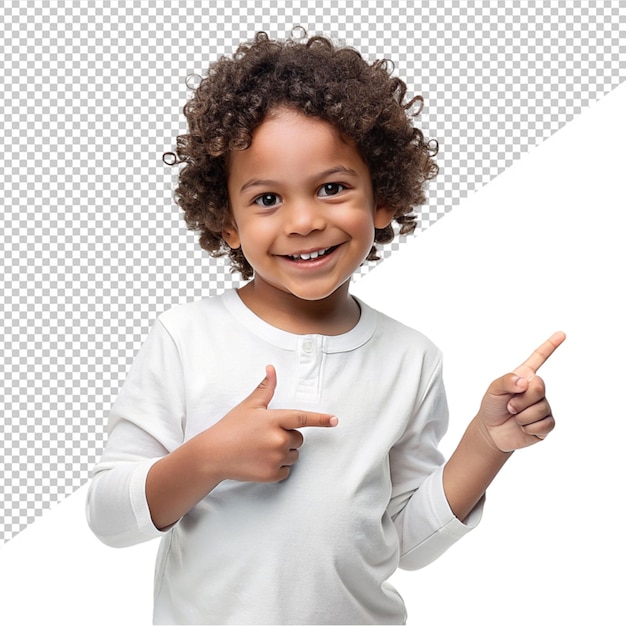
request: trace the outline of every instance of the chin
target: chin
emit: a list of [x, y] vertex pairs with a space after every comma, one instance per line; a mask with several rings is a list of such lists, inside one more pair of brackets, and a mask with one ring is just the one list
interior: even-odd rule
[[339, 287], [329, 291], [324, 291], [292, 292], [294, 296], [301, 300], [311, 302], [320, 302], [328, 299], [335, 295], [339, 289]]

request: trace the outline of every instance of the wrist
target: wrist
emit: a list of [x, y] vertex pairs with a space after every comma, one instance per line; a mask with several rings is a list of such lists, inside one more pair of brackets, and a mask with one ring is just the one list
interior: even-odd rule
[[489, 429], [478, 415], [470, 424], [470, 429], [473, 429], [475, 436], [476, 444], [482, 448], [482, 453], [497, 459], [507, 458], [511, 456], [513, 452], [512, 450], [502, 450], [497, 444], [492, 437]]
[[470, 423], [456, 449], [444, 467], [444, 490], [449, 504], [457, 519], [464, 520], [484, 494], [490, 484], [512, 453], [504, 452], [497, 447], [481, 419], [477, 416]]
[[223, 458], [224, 449], [217, 440], [211, 428], [209, 428], [195, 436], [184, 445], [188, 448], [186, 452], [189, 462], [189, 466], [195, 478], [212, 489], [224, 480], [229, 478]]

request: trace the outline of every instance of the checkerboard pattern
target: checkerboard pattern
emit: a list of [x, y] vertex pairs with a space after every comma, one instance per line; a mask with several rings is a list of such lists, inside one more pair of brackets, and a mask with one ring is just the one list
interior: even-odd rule
[[[172, 198], [176, 172], [162, 163], [161, 154], [173, 148], [176, 135], [185, 130], [181, 109], [189, 94], [184, 78], [206, 70], [208, 63], [260, 30], [282, 39], [298, 25], [360, 49], [369, 59], [389, 57], [413, 94], [422, 94], [427, 102], [420, 121], [427, 136], [439, 140], [441, 174], [430, 186], [429, 202], [420, 215], [420, 229], [424, 230], [603, 95], [626, 79], [626, 4], [622, 2], [439, 2], [326, 0], [288, 1], [101, 1], [63, 0], [56, 2], [5, 0], [0, 9], [0, 140], [2, 144], [0, 240], [0, 542], [9, 540], [50, 507], [85, 483], [102, 450], [108, 410], [134, 356], [157, 314], [173, 305], [214, 294], [239, 283], [224, 264], [209, 258], [186, 229]], [[581, 137], [581, 150], [593, 150], [593, 137]], [[385, 249], [386, 256], [406, 240], [398, 240]]]

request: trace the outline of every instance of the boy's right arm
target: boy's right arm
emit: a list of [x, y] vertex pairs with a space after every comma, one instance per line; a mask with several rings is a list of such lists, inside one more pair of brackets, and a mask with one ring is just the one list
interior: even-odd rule
[[266, 376], [254, 391], [217, 423], [188, 441], [152, 465], [146, 477], [146, 497], [154, 526], [163, 530], [174, 524], [222, 481], [227, 479], [257, 482], [277, 482], [286, 478], [298, 457], [298, 450], [302, 445], [304, 437], [297, 429], [303, 427], [331, 427], [337, 425], [337, 417], [327, 414], [286, 409], [267, 409], [276, 388], [276, 372], [272, 365], [266, 367]]

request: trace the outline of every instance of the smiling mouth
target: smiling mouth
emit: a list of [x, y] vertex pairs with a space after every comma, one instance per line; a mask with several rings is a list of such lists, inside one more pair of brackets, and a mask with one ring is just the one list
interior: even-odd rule
[[312, 253], [303, 253], [295, 255], [284, 255], [289, 259], [297, 261], [307, 261], [314, 260], [321, 257], [333, 252], [338, 246], [330, 246], [332, 247], [311, 252]]

